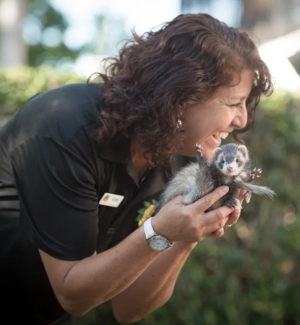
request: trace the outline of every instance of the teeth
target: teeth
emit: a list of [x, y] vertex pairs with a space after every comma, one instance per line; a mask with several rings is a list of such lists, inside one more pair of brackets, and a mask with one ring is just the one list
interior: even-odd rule
[[217, 138], [219, 138], [226, 139], [228, 135], [228, 133], [224, 132], [218, 132], [213, 135]]
[[222, 132], [221, 131], [220, 136], [222, 139], [226, 139], [228, 135], [228, 133]]

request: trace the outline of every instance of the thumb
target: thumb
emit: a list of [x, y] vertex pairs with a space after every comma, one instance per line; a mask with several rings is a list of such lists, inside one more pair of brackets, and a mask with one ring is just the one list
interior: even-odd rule
[[194, 203], [193, 204], [196, 211], [197, 212], [202, 214], [205, 211], [215, 203], [229, 191], [229, 187], [227, 186], [222, 186], [220, 187], [219, 187], [210, 193], [204, 196], [198, 200]]

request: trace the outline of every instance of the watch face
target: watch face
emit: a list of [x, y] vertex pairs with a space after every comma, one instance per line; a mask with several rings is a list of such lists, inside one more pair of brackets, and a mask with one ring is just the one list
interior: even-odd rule
[[167, 239], [159, 235], [157, 235], [148, 239], [149, 245], [153, 250], [159, 251], [163, 251], [170, 247], [170, 245]]

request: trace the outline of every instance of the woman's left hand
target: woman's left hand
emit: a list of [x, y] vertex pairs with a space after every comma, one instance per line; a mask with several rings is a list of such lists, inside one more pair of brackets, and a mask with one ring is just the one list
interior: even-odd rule
[[[241, 209], [235, 209], [229, 216], [229, 218], [226, 224], [225, 223], [225, 227], [229, 227], [236, 223], [238, 220], [241, 214]], [[211, 234], [211, 236], [216, 237], [221, 237], [224, 233], [224, 228], [220, 228]], [[238, 202], [241, 207], [246, 193], [246, 190], [241, 190], [240, 192], [239, 199], [237, 199]]]

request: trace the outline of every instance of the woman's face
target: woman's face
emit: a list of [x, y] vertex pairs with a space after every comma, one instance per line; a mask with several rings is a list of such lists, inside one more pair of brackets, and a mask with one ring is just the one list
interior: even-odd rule
[[186, 138], [183, 145], [182, 149], [178, 149], [176, 153], [188, 156], [195, 157], [195, 152], [196, 144], [201, 144], [208, 159], [212, 158], [213, 150], [221, 144], [221, 139], [227, 137], [227, 135], [235, 129], [241, 129], [245, 127], [247, 123], [247, 117], [246, 100], [249, 95], [253, 85], [253, 80], [254, 76], [252, 71], [248, 70], [242, 70], [240, 83], [233, 87], [221, 87], [213, 97], [205, 102], [189, 105], [182, 116], [182, 120], [185, 131]]

